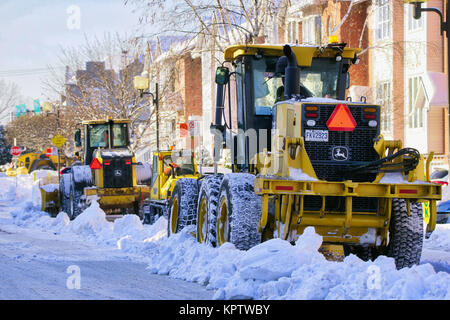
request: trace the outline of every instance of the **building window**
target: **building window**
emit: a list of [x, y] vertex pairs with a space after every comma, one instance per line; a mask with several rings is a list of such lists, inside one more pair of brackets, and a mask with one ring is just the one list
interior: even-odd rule
[[422, 15], [420, 19], [415, 19], [413, 15], [414, 15], [414, 6], [411, 5], [407, 5], [408, 9], [408, 30], [411, 31], [422, 29], [423, 23]]
[[320, 44], [321, 40], [321, 17], [319, 16], [312, 16], [307, 18], [302, 21], [302, 42], [306, 44]]
[[328, 32], [328, 36], [331, 36], [332, 35], [332, 31], [333, 29], [331, 16], [329, 16], [327, 22]]
[[381, 129], [382, 133], [388, 135], [392, 135], [393, 131], [393, 105], [391, 97], [391, 84], [389, 81], [377, 83], [377, 103], [381, 108]]
[[390, 29], [390, 9], [389, 0], [377, 0], [376, 18], [375, 25], [375, 40], [381, 40], [389, 38], [391, 34]]
[[421, 78], [420, 76], [416, 76], [408, 78], [408, 104], [407, 102], [408, 112], [407, 116], [408, 120], [408, 128], [423, 128], [424, 126], [423, 110], [423, 106], [415, 106], [416, 102], [417, 92], [418, 94]]
[[298, 25], [297, 21], [288, 21], [287, 26], [287, 42], [290, 43], [298, 43]]

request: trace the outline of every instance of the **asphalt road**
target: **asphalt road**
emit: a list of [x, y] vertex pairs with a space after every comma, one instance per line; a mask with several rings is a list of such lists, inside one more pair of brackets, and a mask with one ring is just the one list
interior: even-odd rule
[[151, 274], [146, 268], [146, 263], [133, 261], [118, 250], [103, 248], [90, 243], [77, 241], [66, 236], [53, 234], [19, 227], [13, 224], [9, 214], [4, 213], [8, 203], [2, 202], [0, 206], [0, 299], [28, 300], [37, 299], [83, 299], [92, 300], [96, 299], [159, 300], [163, 299], [178, 300], [196, 300], [211, 299], [214, 293], [201, 285], [171, 278], [167, 276]]

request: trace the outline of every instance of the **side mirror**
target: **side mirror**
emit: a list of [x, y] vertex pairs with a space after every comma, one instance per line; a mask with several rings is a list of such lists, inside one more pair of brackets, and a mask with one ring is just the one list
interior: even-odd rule
[[75, 142], [75, 146], [78, 147], [82, 146], [81, 145], [81, 131], [80, 129], [76, 129], [74, 138]]
[[346, 89], [349, 89], [350, 83], [350, 75], [347, 71], [346, 76]]
[[227, 84], [229, 80], [229, 69], [226, 67], [218, 67], [216, 70], [216, 75], [215, 80], [216, 84], [223, 85]]

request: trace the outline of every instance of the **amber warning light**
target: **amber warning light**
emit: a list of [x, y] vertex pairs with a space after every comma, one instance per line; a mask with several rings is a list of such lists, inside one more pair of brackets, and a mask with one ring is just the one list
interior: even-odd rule
[[343, 104], [338, 104], [331, 115], [327, 122], [327, 126], [330, 131], [353, 131], [357, 125], [355, 120], [352, 115], [347, 105]]

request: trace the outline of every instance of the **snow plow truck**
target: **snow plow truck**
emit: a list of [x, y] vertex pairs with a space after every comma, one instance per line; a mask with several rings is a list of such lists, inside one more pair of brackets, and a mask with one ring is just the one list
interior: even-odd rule
[[43, 201], [47, 199], [59, 199], [57, 208], [53, 208], [53, 211], [65, 211], [71, 219], [76, 218], [90, 203], [93, 199], [97, 199], [101, 208], [105, 211], [107, 218], [111, 220], [124, 214], [137, 214], [142, 218], [143, 200], [149, 196], [149, 187], [141, 182], [150, 176], [150, 172], [146, 172], [141, 164], [136, 163], [134, 154], [130, 151], [129, 126], [130, 121], [125, 119], [115, 119], [109, 118], [105, 120], [90, 120], [81, 122], [82, 129], [77, 129], [75, 133], [75, 146], [81, 149], [78, 153], [79, 159], [70, 166], [62, 170], [59, 187], [51, 193], [58, 193], [55, 195], [44, 192]]

